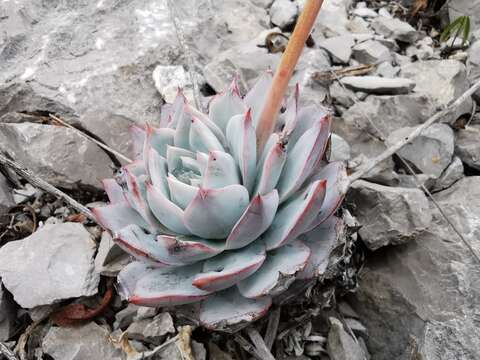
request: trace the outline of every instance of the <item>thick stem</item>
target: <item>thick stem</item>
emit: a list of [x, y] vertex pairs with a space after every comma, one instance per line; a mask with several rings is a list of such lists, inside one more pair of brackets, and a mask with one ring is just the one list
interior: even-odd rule
[[314, 24], [317, 16], [323, 3], [323, 0], [308, 0], [298, 20], [283, 56], [274, 76], [272, 85], [266, 101], [256, 130], [257, 140], [257, 150], [260, 155], [265, 144], [275, 127], [276, 119], [290, 79]]

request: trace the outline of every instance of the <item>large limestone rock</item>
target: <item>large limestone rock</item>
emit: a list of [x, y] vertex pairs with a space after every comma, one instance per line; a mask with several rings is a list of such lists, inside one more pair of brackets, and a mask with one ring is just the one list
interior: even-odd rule
[[53, 185], [66, 188], [73, 188], [79, 185], [101, 188], [101, 180], [112, 175], [112, 161], [105, 152], [96, 145], [78, 134], [73, 130], [62, 126], [46, 125], [28, 123], [0, 124], [0, 145], [14, 159], [31, 170], [36, 174]]
[[460, 130], [456, 133], [455, 142], [455, 151], [456, 155], [460, 157], [463, 162], [469, 166], [477, 170], [480, 170], [480, 145], [479, 141], [480, 131], [480, 125], [471, 125], [466, 128]]
[[[41, 98], [44, 106], [32, 110], [50, 111], [62, 115], [78, 117], [91, 110], [105, 111], [141, 122], [154, 120], [158, 118], [162, 101], [152, 78], [152, 72], [157, 65], [184, 65], [186, 61], [184, 51], [179, 42], [167, 0], [97, 1], [46, 1], [34, 2], [22, 0], [2, 2], [0, 13], [0, 83], [0, 115], [4, 115], [1, 106], [9, 101], [2, 94], [2, 88], [28, 83], [29, 93], [17, 93], [17, 107], [10, 107], [10, 111], [25, 111]], [[194, 57], [194, 72], [201, 73], [203, 66], [216, 55], [227, 48], [241, 44], [251, 39], [268, 26], [268, 17], [265, 9], [243, 0], [210, 1], [206, 0], [188, 0], [184, 1], [171, 1], [174, 7], [175, 16]]]
[[[363, 273], [357, 294], [352, 297], [351, 302], [369, 332], [368, 347], [373, 359], [384, 360], [396, 359], [403, 360], [417, 358], [432, 360], [448, 360], [453, 359], [472, 360], [480, 358], [480, 329], [477, 323], [478, 311], [480, 304], [480, 275], [477, 262], [464, 244], [432, 206], [434, 218], [428, 231], [421, 234], [415, 240], [395, 248], [386, 248], [374, 253], [369, 259]], [[480, 177], [466, 177], [458, 182], [449, 189], [436, 194], [436, 199], [449, 217], [477, 252], [480, 253]]]
[[5, 286], [13, 295], [16, 302], [24, 308], [31, 308], [36, 306], [50, 304], [57, 301], [74, 297], [89, 296], [96, 294], [99, 280], [99, 275], [95, 272], [93, 257], [96, 246], [89, 232], [80, 223], [61, 223], [63, 224], [46, 225], [25, 239], [10, 242], [0, 248], [0, 276]]

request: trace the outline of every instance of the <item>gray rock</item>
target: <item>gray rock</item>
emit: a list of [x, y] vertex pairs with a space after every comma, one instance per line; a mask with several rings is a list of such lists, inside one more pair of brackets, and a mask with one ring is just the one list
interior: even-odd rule
[[283, 29], [287, 28], [287, 27], [292, 25], [295, 21], [298, 14], [298, 9], [297, 5], [293, 2], [289, 0], [275, 0], [272, 5], [270, 9], [270, 19], [273, 24]]
[[42, 346], [44, 353], [48, 354], [55, 360], [91, 360], [95, 359], [110, 360], [124, 360], [125, 358], [120, 349], [116, 349], [110, 339], [110, 334], [104, 327], [100, 326], [93, 322], [77, 327], [68, 328], [62, 327], [51, 327], [43, 340]]
[[441, 176], [437, 180], [433, 188], [434, 191], [438, 191], [446, 189], [465, 176], [464, 173], [464, 167], [462, 162], [460, 158], [455, 155], [451, 163], [444, 171]]
[[10, 208], [10, 207], [15, 205], [15, 202], [13, 196], [12, 190], [9, 185], [6, 178], [0, 172], [0, 213], [3, 213]]
[[0, 275], [6, 288], [12, 293], [16, 302], [24, 308], [31, 308], [36, 306], [50, 304], [57, 301], [75, 297], [96, 295], [99, 277], [94, 270], [93, 256], [96, 247], [89, 232], [80, 223], [63, 223], [55, 225], [46, 225], [25, 239], [7, 243], [0, 250]]
[[349, 61], [352, 54], [352, 48], [355, 43], [354, 38], [350, 35], [344, 35], [325, 39], [318, 43], [318, 46], [324, 49], [329, 53], [332, 58], [332, 61], [335, 63], [347, 64]]
[[351, 152], [349, 144], [341, 137], [339, 135], [332, 133], [331, 136], [331, 151], [330, 149], [331, 154], [329, 160], [332, 161], [348, 161], [351, 156]]
[[[436, 106], [443, 107], [448, 105], [462, 94], [469, 87], [465, 65], [459, 61], [453, 60], [429, 60], [427, 61], [419, 61], [401, 66], [400, 76], [411, 79], [416, 83], [415, 92], [431, 96], [435, 101]], [[472, 108], [472, 103], [471, 99], [467, 99], [451, 116], [447, 116], [445, 121], [454, 121], [463, 114], [470, 113]]]
[[392, 94], [405, 94], [410, 92], [415, 86], [415, 82], [409, 79], [403, 78], [386, 78], [375, 76], [346, 76], [340, 80], [342, 84], [355, 91], [362, 91], [367, 93], [387, 95]]
[[328, 348], [327, 348], [330, 359], [335, 360], [365, 360], [365, 355], [362, 349], [359, 345], [345, 330], [341, 322], [337, 319], [331, 317], [329, 320], [331, 325], [328, 336]]
[[389, 9], [384, 8], [380, 8], [378, 11], [378, 14], [381, 16], [389, 18], [392, 18], [392, 16], [388, 10]]
[[112, 162], [105, 152], [92, 142], [78, 135], [75, 131], [65, 127], [59, 126], [23, 123], [21, 124], [0, 124], [0, 142], [10, 156], [24, 166], [30, 169], [36, 174], [53, 185], [66, 188], [73, 188], [79, 185], [101, 188], [101, 180], [112, 175]]
[[408, 95], [386, 96], [368, 96], [363, 102], [359, 102], [351, 107], [343, 114], [343, 118], [346, 123], [364, 130], [371, 134], [378, 137], [385, 136], [397, 129], [408, 126], [414, 126], [422, 123], [435, 113], [435, 106], [433, 101], [429, 96], [413, 93]]
[[480, 170], [480, 145], [479, 141], [480, 129], [480, 125], [471, 125], [463, 129], [459, 130], [456, 134], [455, 139], [455, 154], [466, 164], [471, 167], [475, 169]]
[[[437, 178], [440, 177], [443, 172], [451, 162], [454, 151], [454, 135], [453, 131], [448, 125], [442, 124], [434, 124], [425, 130], [416, 138], [396, 152], [397, 154], [414, 165], [419, 170], [424, 174], [431, 175]], [[416, 128], [410, 127], [406, 127], [395, 131], [390, 134], [386, 141], [387, 146], [391, 146], [400, 141], [413, 131]]]
[[7, 341], [10, 337], [14, 335], [16, 318], [16, 307], [11, 297], [3, 287], [1, 279], [0, 280], [0, 341]]
[[106, 276], [110, 276], [115, 277], [127, 264], [131, 262], [131, 257], [126, 253], [115, 243], [113, 241], [111, 236], [108, 232], [104, 231], [102, 234], [98, 250], [95, 259], [95, 271], [100, 274]]
[[412, 26], [407, 23], [396, 18], [390, 18], [381, 16], [376, 18], [372, 21], [372, 26], [377, 33], [386, 37], [408, 43], [414, 43], [418, 36], [418, 34]]
[[391, 57], [390, 50], [379, 41], [372, 40], [368, 40], [358, 44], [353, 47], [353, 57], [361, 63], [366, 64], [372, 64], [384, 61], [390, 61]]
[[135, 305], [131, 303], [128, 303], [127, 307], [126, 307], [115, 314], [115, 321], [113, 327], [115, 330], [119, 329], [124, 330], [133, 322], [137, 314], [139, 306]]
[[135, 321], [130, 325], [126, 331], [131, 339], [139, 340], [148, 342], [156, 345], [160, 345], [163, 341], [167, 334], [175, 333], [175, 329], [172, 318], [170, 314], [165, 312], [159, 314], [152, 319], [148, 318]]
[[[475, 320], [480, 304], [480, 279], [477, 262], [464, 244], [435, 209], [435, 215], [429, 231], [423, 233], [416, 239], [403, 246], [385, 249], [374, 253], [368, 260], [356, 294], [350, 299], [350, 303], [360, 315], [362, 323], [367, 327], [369, 333], [368, 346], [373, 359], [383, 360], [416, 358], [433, 360], [456, 359], [474, 360], [480, 358], [480, 330]], [[450, 188], [435, 195], [436, 200], [465, 237], [479, 253], [480, 247], [478, 226], [480, 219], [480, 177], [466, 177], [456, 183]]]
[[[134, 124], [132, 120], [120, 115], [100, 110], [91, 110], [82, 115], [79, 120], [79, 124], [86, 130], [100, 138], [104, 143], [125, 156], [131, 159], [133, 152], [131, 137], [129, 131], [130, 126]], [[120, 162], [123, 163], [122, 159], [117, 157]]]
[[431, 216], [427, 199], [423, 192], [417, 189], [389, 187], [360, 180], [352, 184], [348, 195], [348, 201], [354, 205], [354, 214], [362, 227], [358, 232], [366, 246], [371, 250], [376, 250], [387, 245], [398, 245], [410, 241], [427, 229], [431, 220]]
[[424, 174], [420, 174], [412, 175], [406, 168], [401, 170], [405, 173], [398, 174], [398, 183], [395, 185], [399, 187], [410, 188], [420, 188], [421, 185], [425, 186], [429, 190], [431, 190], [435, 184], [437, 179], [432, 175]]

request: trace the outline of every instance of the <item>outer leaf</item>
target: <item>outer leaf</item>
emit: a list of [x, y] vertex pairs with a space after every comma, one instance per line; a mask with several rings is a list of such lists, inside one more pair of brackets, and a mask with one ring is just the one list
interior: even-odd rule
[[287, 103], [286, 110], [283, 115], [284, 122], [284, 126], [282, 132], [282, 137], [287, 138], [291, 135], [295, 128], [297, 124], [298, 116], [298, 109], [299, 95], [300, 91], [299, 89], [299, 85], [297, 82], [294, 93]]
[[255, 180], [256, 168], [256, 138], [255, 129], [252, 124], [251, 113], [249, 109], [244, 115], [237, 115], [232, 117], [227, 127], [227, 139], [232, 153], [239, 166], [242, 177], [243, 184], [249, 192], [251, 191]]
[[238, 288], [241, 294], [248, 298], [256, 298], [267, 295], [277, 295], [286, 290], [295, 279], [295, 274], [305, 268], [310, 254], [310, 249], [300, 241], [296, 240], [276, 250], [269, 252], [266, 261], [260, 269], [247, 279], [242, 281], [238, 284]]
[[210, 258], [220, 253], [224, 250], [224, 246], [223, 242], [212, 241], [190, 236], [177, 236], [159, 235], [157, 238], [157, 246], [163, 255], [162, 259], [167, 263], [171, 265], [181, 265], [193, 263]]
[[343, 220], [334, 216], [332, 216], [322, 224], [310, 231], [298, 237], [311, 249], [311, 255], [307, 264], [307, 265], [301, 273], [297, 275], [297, 279], [309, 279], [320, 276], [325, 272], [329, 262], [331, 252], [338, 242], [340, 237], [343, 235]]
[[[287, 153], [283, 143], [277, 136], [271, 137], [265, 148], [262, 156], [262, 160], [259, 164], [253, 194], [265, 194], [275, 189], [284, 167], [284, 165], [287, 159]], [[277, 138], [279, 139], [273, 144], [269, 143], [272, 141]]]
[[197, 264], [174, 269], [171, 273], [163, 269], [149, 268], [145, 263], [133, 262], [121, 271], [118, 277], [120, 288], [120, 294], [130, 302], [137, 305], [158, 307], [156, 306], [168, 306], [186, 304], [206, 299], [209, 293], [199, 289], [191, 285], [193, 277], [201, 270], [201, 264]]
[[189, 137], [192, 120], [193, 117], [191, 113], [187, 104], [185, 102], [184, 106], [178, 115], [179, 119], [177, 125], [175, 129], [174, 142], [175, 146], [181, 148], [188, 149], [190, 148]]
[[279, 201], [277, 190], [272, 190], [271, 192], [265, 195], [257, 195], [252, 200], [242, 216], [235, 225], [229, 235], [226, 241], [226, 249], [236, 249], [244, 247], [254, 241], [269, 228], [273, 221], [277, 210]]
[[150, 234], [146, 234], [141, 228], [136, 225], [128, 225], [117, 232], [113, 239], [119, 247], [139, 260], [143, 261], [158, 267], [167, 267], [169, 264], [163, 261], [164, 256], [162, 252], [158, 247], [155, 238], [157, 236]]
[[147, 230], [151, 230], [151, 227], [146, 222], [141, 215], [130, 206], [126, 200], [122, 200], [124, 201], [116, 203], [110, 205], [94, 208], [92, 210], [98, 222], [104, 227], [115, 233], [126, 226], [131, 224], [135, 224]]
[[319, 214], [325, 196], [326, 184], [326, 180], [320, 180], [313, 183], [305, 190], [299, 193], [289, 202], [280, 208], [271, 226], [262, 237], [267, 246], [267, 250], [275, 249], [294, 239], [307, 230], [308, 227]]
[[290, 152], [303, 134], [308, 130], [311, 129], [318, 120], [323, 118], [329, 116], [329, 113], [323, 108], [313, 105], [308, 105], [310, 106], [303, 107], [299, 109], [295, 126], [293, 130], [288, 138], [288, 151]]
[[289, 151], [287, 160], [279, 182], [278, 187], [281, 202], [285, 200], [289, 197], [301, 187], [306, 179], [310, 176], [315, 167], [316, 161], [322, 157], [327, 145], [330, 134], [330, 117], [324, 117], [315, 123], [313, 127], [305, 132], [300, 138], [291, 151]]
[[191, 232], [191, 233], [203, 238], [218, 239], [222, 239], [226, 238], [247, 207], [249, 195], [247, 190], [242, 185], [231, 185], [226, 187], [218, 189], [206, 189], [200, 188], [195, 197], [190, 204], [185, 210], [184, 221], [186, 226]]
[[229, 252], [225, 252], [204, 262], [203, 271], [194, 277], [193, 285], [206, 291], [218, 291], [229, 287], [248, 277], [258, 270], [263, 263], [266, 257], [264, 244], [259, 243], [255, 243], [238, 251]]
[[169, 192], [167, 180], [168, 168], [167, 161], [163, 157], [159, 155], [157, 151], [152, 148], [150, 148], [147, 154], [148, 168], [148, 172], [150, 180], [154, 186], [166, 196], [169, 197]]
[[319, 213], [308, 227], [308, 231], [322, 223], [335, 213], [340, 206], [345, 196], [347, 188], [348, 178], [344, 162], [332, 162], [327, 165], [317, 174], [312, 179], [312, 181], [319, 179], [323, 179], [327, 181], [327, 188], [325, 198]]
[[232, 325], [243, 323], [249, 323], [258, 319], [265, 315], [270, 307], [272, 302], [270, 297], [266, 297], [256, 300], [244, 298], [239, 293], [235, 286], [226, 290], [216, 293], [201, 303], [200, 317], [200, 321], [203, 326], [212, 329], [222, 329], [227, 328]]
[[125, 201], [125, 199], [122, 188], [121, 187], [117, 182], [115, 179], [104, 179], [102, 182], [104, 188], [107, 194], [111, 204], [119, 203]]
[[255, 84], [252, 88], [246, 95], [244, 99], [244, 102], [247, 108], [250, 108], [252, 112], [252, 122], [255, 129], [258, 125], [259, 119], [265, 103], [265, 101], [271, 87], [273, 79], [273, 75], [271, 71], [268, 71], [261, 75]]
[[234, 79], [231, 85], [229, 90], [222, 94], [218, 95], [210, 102], [209, 111], [209, 116], [212, 121], [221, 128], [221, 130], [225, 133], [229, 120], [235, 115], [245, 113], [246, 109], [244, 104], [241, 98], [236, 79]]

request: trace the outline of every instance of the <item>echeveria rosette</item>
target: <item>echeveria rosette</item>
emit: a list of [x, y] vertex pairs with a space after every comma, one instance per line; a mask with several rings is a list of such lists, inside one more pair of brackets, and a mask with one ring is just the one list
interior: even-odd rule
[[149, 306], [166, 306], [200, 302], [199, 320], [207, 327], [220, 327], [257, 319], [269, 309], [272, 297], [287, 289], [296, 278], [312, 278], [324, 272], [333, 243], [343, 222], [333, 215], [343, 200], [346, 175], [344, 164], [337, 162], [327, 163], [324, 156], [330, 134], [331, 119], [328, 113], [314, 105], [298, 109], [298, 89], [288, 102], [279, 122], [279, 130], [272, 134], [261, 155], [257, 155], [255, 130], [272, 78], [271, 74], [265, 73], [243, 99], [234, 80], [231, 89], [211, 100], [208, 116], [191, 107], [180, 91], [173, 104], [164, 106], [159, 128], [148, 126], [132, 128], [135, 161], [123, 167], [115, 179], [104, 180], [104, 186], [110, 200], [110, 205], [94, 209], [97, 218], [101, 224], [112, 231], [116, 243], [137, 259], [120, 272], [118, 277], [122, 293], [132, 303]]

